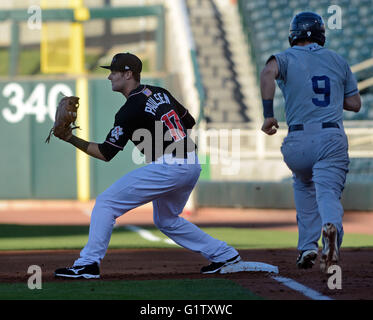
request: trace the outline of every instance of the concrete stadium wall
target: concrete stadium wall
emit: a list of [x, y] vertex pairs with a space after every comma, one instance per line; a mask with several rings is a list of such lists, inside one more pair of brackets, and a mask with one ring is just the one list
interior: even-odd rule
[[[227, 207], [250, 208], [262, 208], [295, 209], [292, 186], [291, 182], [250, 182], [216, 181], [200, 180], [197, 185], [195, 195], [195, 202], [200, 207]], [[359, 210], [366, 211], [373, 210], [373, 182], [360, 183], [352, 182], [347, 183], [341, 199], [343, 206], [345, 210]]]

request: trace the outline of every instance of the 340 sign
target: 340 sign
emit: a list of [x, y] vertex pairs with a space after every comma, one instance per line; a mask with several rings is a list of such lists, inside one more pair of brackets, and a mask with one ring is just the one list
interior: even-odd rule
[[45, 121], [48, 116], [54, 122], [56, 107], [61, 95], [70, 96], [74, 94], [68, 85], [61, 83], [54, 84], [47, 92], [46, 84], [41, 83], [37, 84], [28, 97], [25, 97], [25, 92], [23, 87], [18, 83], [12, 82], [3, 87], [2, 96], [8, 99], [8, 105], [2, 109], [2, 115], [6, 121], [13, 123], [17, 123], [23, 120], [26, 115], [34, 115], [37, 122], [41, 123]]

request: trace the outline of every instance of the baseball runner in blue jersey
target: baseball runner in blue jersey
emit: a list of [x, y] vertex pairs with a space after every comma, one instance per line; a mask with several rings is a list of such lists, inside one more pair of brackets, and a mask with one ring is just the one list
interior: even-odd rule
[[147, 164], [123, 176], [105, 191], [97, 197], [91, 216], [88, 242], [81, 252], [79, 257], [71, 267], [56, 269], [55, 277], [74, 278], [100, 278], [99, 266], [106, 253], [115, 221], [120, 216], [132, 209], [149, 202], [153, 202], [153, 216], [155, 225], [166, 235], [180, 246], [201, 254], [212, 263], [201, 268], [201, 273], [205, 274], [218, 272], [222, 267], [240, 261], [240, 256], [237, 251], [226, 243], [212, 237], [187, 220], [179, 216], [182, 211], [199, 177], [201, 169], [196, 152], [196, 146], [187, 132], [196, 124], [189, 112], [167, 90], [160, 87], [140, 84], [140, 75], [142, 68], [141, 59], [127, 52], [115, 55], [110, 66], [102, 66], [111, 71], [108, 78], [112, 85], [112, 90], [123, 94], [127, 100], [116, 114], [113, 127], [108, 133], [104, 142], [100, 144], [85, 141], [69, 133], [59, 138], [73, 145], [91, 156], [104, 161], [110, 161], [117, 153], [123, 149], [130, 139], [145, 156]]
[[261, 74], [260, 84], [263, 102], [264, 120], [262, 131], [269, 135], [275, 134], [279, 126], [273, 112], [273, 102], [276, 80], [284, 96], [286, 120], [288, 127], [288, 134], [280, 147], [285, 162], [293, 174], [293, 186], [299, 235], [298, 244], [299, 255], [296, 264], [299, 268], [305, 269], [313, 267], [318, 255], [318, 241], [322, 233], [322, 250], [320, 260], [320, 270], [326, 273], [330, 265], [338, 264], [343, 235], [342, 217], [344, 212], [340, 200], [349, 166], [348, 144], [343, 125], [343, 110], [359, 112], [361, 103], [356, 81], [346, 61], [338, 54], [325, 48], [325, 25], [320, 15], [310, 12], [301, 12], [294, 17], [290, 25], [289, 42], [291, 47], [283, 52], [270, 56]]

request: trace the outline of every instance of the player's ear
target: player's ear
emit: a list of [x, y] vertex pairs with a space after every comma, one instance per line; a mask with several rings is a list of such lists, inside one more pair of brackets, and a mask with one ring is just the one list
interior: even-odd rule
[[127, 80], [131, 79], [133, 76], [132, 71], [130, 70], [126, 71], [124, 73], [124, 78]]

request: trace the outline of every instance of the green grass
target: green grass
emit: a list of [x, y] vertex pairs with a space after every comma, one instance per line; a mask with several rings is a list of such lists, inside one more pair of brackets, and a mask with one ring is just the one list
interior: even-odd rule
[[9, 50], [1, 49], [0, 50], [0, 74], [1, 76], [5, 76], [8, 75], [9, 69]]
[[42, 289], [29, 290], [26, 283], [0, 283], [0, 300], [41, 300], [45, 299], [52, 300], [103, 300], [107, 299], [114, 300], [218, 300], [256, 300], [260, 298], [236, 283], [226, 279], [185, 279], [181, 280], [158, 280], [136, 281], [103, 281], [99, 280], [81, 281], [71, 281], [42, 283]]
[[[18, 75], [35, 75], [41, 73], [40, 66], [40, 49], [21, 49], [19, 53], [18, 62]], [[91, 53], [85, 52], [85, 66], [89, 74], [102, 75], [106, 75], [108, 74], [107, 70], [99, 67], [99, 62], [100, 54]], [[2, 48], [0, 51], [0, 76], [7, 76], [9, 71], [9, 50]], [[148, 58], [143, 59], [143, 72], [150, 72], [150, 62]]]
[[27, 75], [40, 74], [40, 50], [36, 49], [32, 49], [34, 50], [21, 50], [20, 53], [18, 62], [19, 60], [19, 65], [18, 69], [19, 75]]
[[[43, 249], [80, 249], [87, 243], [89, 226], [42, 226], [8, 225], [0, 225], [0, 250], [20, 250]], [[270, 230], [264, 229], [235, 228], [201, 228], [212, 236], [224, 241], [238, 249], [292, 248], [296, 248], [298, 236], [296, 232]], [[152, 242], [140, 237], [137, 233], [121, 227], [114, 229], [109, 248], [174, 248], [178, 246], [169, 244], [163, 241], [168, 238], [155, 228], [145, 228], [162, 241]], [[343, 243], [343, 247], [373, 247], [373, 235], [349, 234], [345, 234]]]
[[[19, 54], [18, 64], [18, 71], [19, 75], [27, 75], [40, 74], [40, 49], [30, 49], [28, 50], [21, 50]], [[0, 76], [7, 76], [9, 71], [9, 50], [5, 49], [0, 49]]]

